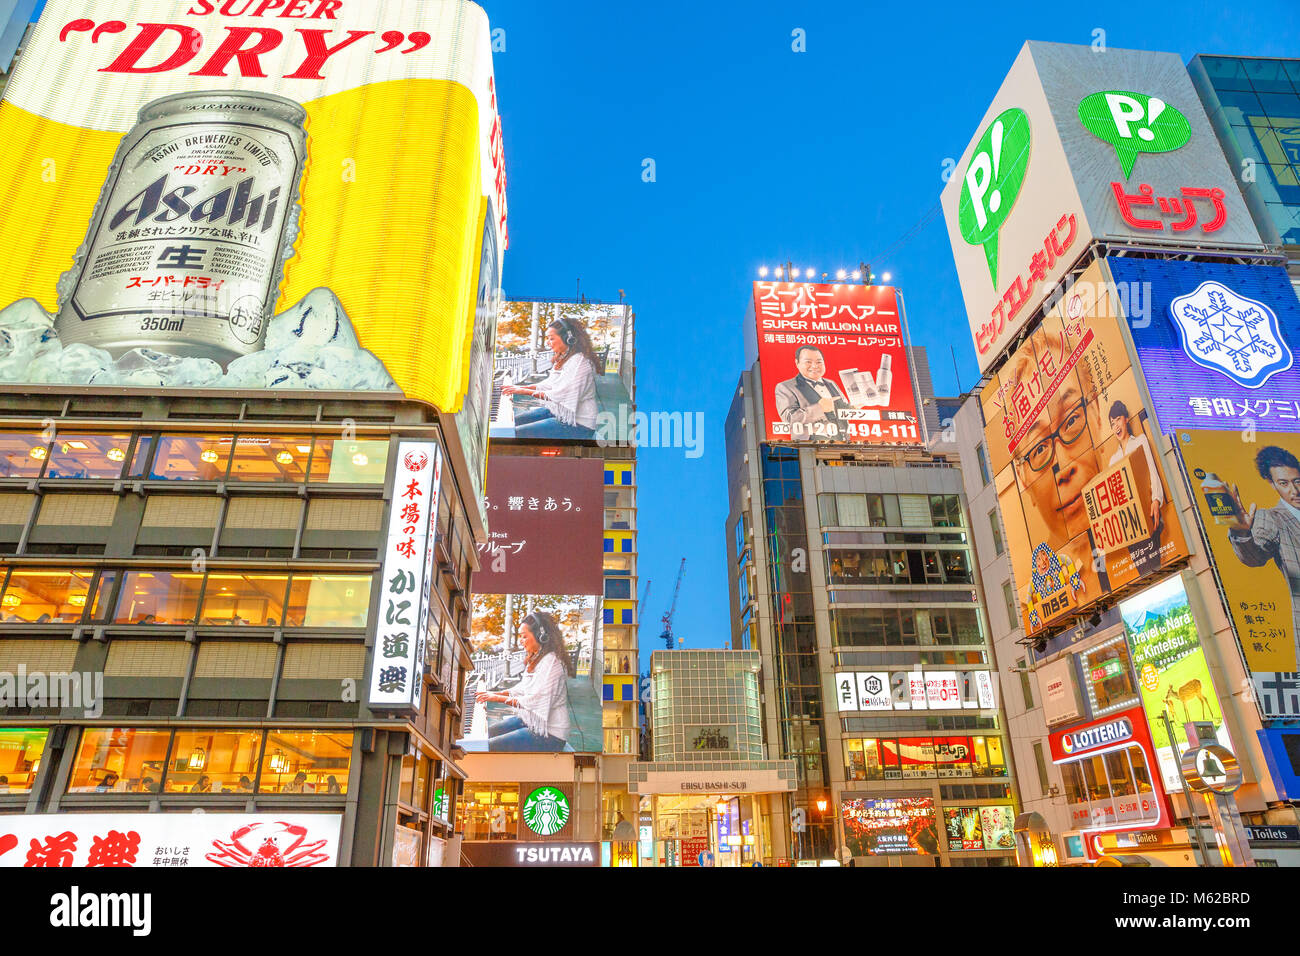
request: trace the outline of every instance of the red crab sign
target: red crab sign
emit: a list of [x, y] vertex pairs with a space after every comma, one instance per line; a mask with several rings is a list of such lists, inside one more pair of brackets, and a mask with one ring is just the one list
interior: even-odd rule
[[338, 814], [295, 813], [282, 818], [241, 814], [183, 814], [60, 814], [6, 815], [0, 818], [0, 867], [303, 867], [336, 865], [341, 818]]

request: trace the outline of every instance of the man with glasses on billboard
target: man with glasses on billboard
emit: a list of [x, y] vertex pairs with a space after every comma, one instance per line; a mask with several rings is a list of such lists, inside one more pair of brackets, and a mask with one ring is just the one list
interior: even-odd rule
[[[1031, 539], [1031, 567], [1016, 569], [1032, 581], [1029, 605], [1030, 627], [1038, 627], [1065, 607], [1075, 605], [1082, 594], [1084, 600], [1094, 599], [1110, 587], [1103, 568], [1094, 563], [1084, 491], [1101, 470], [1093, 437], [1101, 435], [1098, 393], [1088, 361], [1080, 361], [1048, 398], [1040, 414], [1011, 451], [1022, 503], [1032, 503], [1046, 533], [1038, 537], [1033, 522], [1027, 520]], [[1011, 361], [1004, 394], [1012, 394], [1023, 385], [1049, 381], [1057, 360], [1070, 355], [1076, 343], [1059, 331], [1040, 331], [1034, 335], [1032, 347], [1025, 346]]]
[[781, 421], [792, 425], [791, 437], [835, 441], [844, 437], [842, 424], [836, 416], [836, 410], [852, 408], [841, 389], [825, 377], [826, 365], [823, 353], [816, 346], [804, 345], [796, 349], [795, 358], [798, 375], [775, 385], [774, 393], [775, 405]]
[[1277, 446], [1265, 446], [1255, 457], [1256, 470], [1277, 492], [1280, 500], [1272, 507], [1261, 510], [1253, 503], [1248, 510], [1243, 506], [1238, 486], [1233, 485], [1233, 498], [1237, 513], [1230, 517], [1228, 540], [1236, 556], [1248, 567], [1261, 567], [1273, 562], [1284, 576], [1291, 594], [1293, 623], [1293, 640], [1297, 641], [1297, 660], [1300, 661], [1300, 566], [1300, 461], [1290, 452]]

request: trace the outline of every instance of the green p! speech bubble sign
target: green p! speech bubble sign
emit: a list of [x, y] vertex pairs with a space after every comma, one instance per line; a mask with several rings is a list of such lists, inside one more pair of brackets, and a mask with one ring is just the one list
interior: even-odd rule
[[1079, 102], [1078, 115], [1083, 127], [1115, 148], [1126, 181], [1131, 174], [1139, 152], [1156, 153], [1173, 151], [1185, 145], [1190, 139], [1190, 125], [1183, 114], [1158, 97], [1127, 91], [1103, 91], [1089, 95]]
[[958, 223], [963, 239], [971, 245], [983, 245], [995, 291], [997, 287], [998, 240], [1000, 228], [1008, 217], [1022, 187], [1030, 156], [1030, 135], [1028, 117], [1022, 109], [1012, 108], [1001, 113], [981, 135], [965, 172], [958, 205]]

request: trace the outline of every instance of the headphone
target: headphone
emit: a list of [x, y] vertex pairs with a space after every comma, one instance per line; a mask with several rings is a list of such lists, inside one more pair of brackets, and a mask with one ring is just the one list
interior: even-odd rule
[[543, 617], [531, 612], [522, 623], [528, 624], [540, 649], [548, 647], [552, 644], [552, 636], [548, 625]]
[[573, 346], [575, 339], [575, 335], [573, 331], [569, 319], [561, 317], [556, 320], [556, 324], [560, 325], [560, 336], [563, 342], [568, 346]]

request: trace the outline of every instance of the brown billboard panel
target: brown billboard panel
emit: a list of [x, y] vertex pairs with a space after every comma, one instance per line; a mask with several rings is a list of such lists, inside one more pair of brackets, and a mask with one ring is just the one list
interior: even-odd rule
[[489, 457], [486, 505], [489, 527], [489, 541], [479, 545], [480, 569], [474, 576], [474, 591], [483, 594], [603, 594], [603, 461], [599, 459], [493, 456]]

